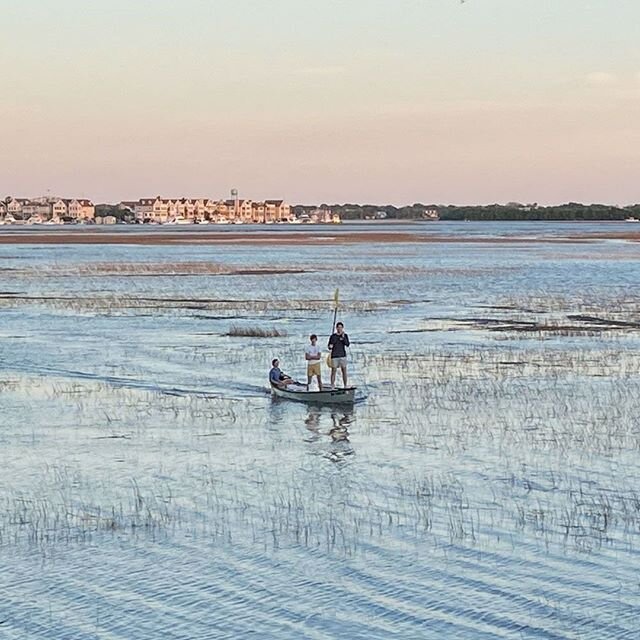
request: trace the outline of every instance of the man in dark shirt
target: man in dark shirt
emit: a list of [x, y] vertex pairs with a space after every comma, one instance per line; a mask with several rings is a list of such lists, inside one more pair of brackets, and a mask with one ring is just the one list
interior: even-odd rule
[[336, 330], [329, 339], [328, 346], [330, 351], [331, 363], [331, 387], [335, 386], [336, 372], [339, 367], [342, 375], [343, 386], [347, 388], [347, 366], [346, 347], [350, 346], [348, 335], [344, 331], [344, 326], [342, 322], [336, 323]]

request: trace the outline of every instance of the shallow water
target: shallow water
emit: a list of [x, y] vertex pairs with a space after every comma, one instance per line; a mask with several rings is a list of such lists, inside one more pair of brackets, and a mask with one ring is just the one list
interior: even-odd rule
[[[0, 376], [0, 636], [8, 638], [338, 638], [637, 638], [639, 610], [640, 462], [638, 319], [639, 251], [633, 243], [535, 244], [436, 244], [304, 246], [0, 246], [1, 371]], [[270, 398], [265, 382], [270, 359], [278, 355], [285, 370], [302, 377], [305, 337], [314, 330], [324, 343], [331, 324], [331, 297], [340, 286], [343, 320], [351, 337], [350, 372], [361, 393], [353, 409], [315, 408]], [[598, 225], [450, 225], [445, 233], [542, 236], [599, 230]], [[227, 337], [231, 325], [275, 328], [288, 335], [275, 338]], [[279, 275], [237, 274], [238, 269], [275, 266], [306, 271]], [[581, 316], [619, 324], [598, 324]]]

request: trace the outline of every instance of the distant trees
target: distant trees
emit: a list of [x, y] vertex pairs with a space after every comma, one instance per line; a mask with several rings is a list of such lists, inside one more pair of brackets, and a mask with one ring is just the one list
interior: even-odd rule
[[[453, 205], [439, 206], [417, 203], [405, 206], [361, 204], [323, 204], [321, 208], [327, 208], [340, 215], [343, 220], [374, 219], [378, 212], [385, 212], [387, 219], [407, 220], [412, 219], [421, 219], [426, 209], [437, 209], [441, 220], [508, 221], [525, 221], [622, 220], [630, 216], [640, 217], [640, 204], [623, 207], [600, 204], [584, 204], [571, 202], [563, 205], [544, 207], [536, 204], [524, 205], [515, 202], [505, 205], [495, 204], [487, 205], [457, 206]], [[298, 205], [292, 208], [296, 215], [313, 211], [317, 206]]]
[[440, 209], [440, 215], [442, 220], [459, 220], [463, 219], [483, 221], [560, 221], [583, 220], [623, 220], [630, 215], [629, 209], [606, 205], [597, 204], [585, 205], [577, 203], [569, 203], [564, 205], [545, 207], [516, 207], [499, 205], [456, 207], [458, 206], [448, 206]]

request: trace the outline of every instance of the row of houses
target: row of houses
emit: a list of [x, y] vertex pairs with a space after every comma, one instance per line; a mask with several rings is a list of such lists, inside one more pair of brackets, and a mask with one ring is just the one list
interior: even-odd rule
[[40, 221], [59, 220], [93, 220], [95, 216], [95, 206], [90, 200], [80, 199], [48, 198], [48, 197], [29, 199], [8, 197], [0, 202], [0, 218], [12, 218], [18, 220], [36, 220]]
[[291, 216], [291, 206], [282, 200], [276, 200], [254, 201], [246, 199], [218, 200], [206, 199], [169, 199], [158, 196], [154, 198], [143, 198], [136, 201], [124, 201], [119, 204], [121, 209], [129, 210], [135, 217], [136, 222], [164, 223], [169, 222], [198, 222], [207, 221], [255, 223], [288, 221]]

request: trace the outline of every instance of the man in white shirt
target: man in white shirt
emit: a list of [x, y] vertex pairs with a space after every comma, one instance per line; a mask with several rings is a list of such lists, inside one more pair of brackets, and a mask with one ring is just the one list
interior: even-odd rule
[[319, 390], [322, 390], [321, 371], [321, 363], [320, 365], [321, 353], [319, 348], [317, 345], [317, 336], [313, 333], [310, 337], [310, 344], [305, 347], [305, 359], [307, 362], [307, 390], [309, 390], [313, 376], [316, 376]]

